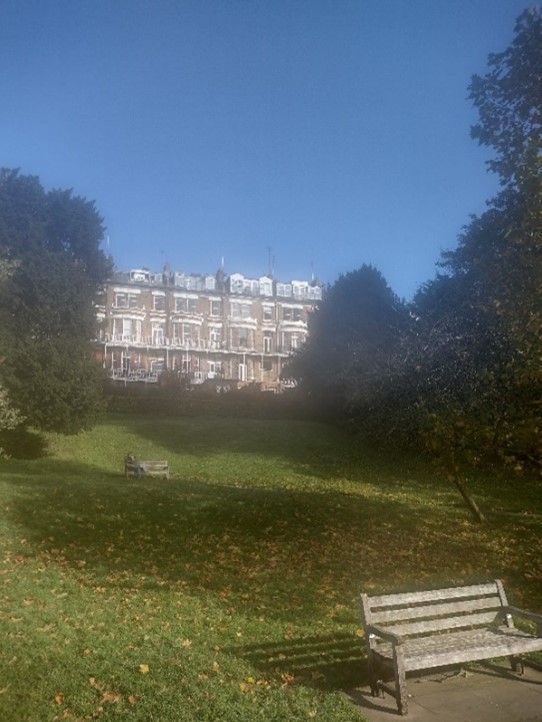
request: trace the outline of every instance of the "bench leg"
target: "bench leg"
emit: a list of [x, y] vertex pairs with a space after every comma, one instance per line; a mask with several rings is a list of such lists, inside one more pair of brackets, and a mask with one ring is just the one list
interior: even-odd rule
[[513, 672], [517, 673], [520, 675], [524, 675], [524, 667], [523, 660], [521, 655], [511, 655], [509, 658]]
[[372, 697], [377, 697], [379, 692], [377, 675], [375, 666], [375, 662], [373, 654], [370, 649], [368, 652], [367, 662], [369, 681], [371, 692]]
[[400, 648], [395, 647], [394, 654], [394, 668], [395, 686], [397, 706], [400, 715], [406, 715], [408, 712], [408, 700], [406, 688], [406, 676], [402, 651]]

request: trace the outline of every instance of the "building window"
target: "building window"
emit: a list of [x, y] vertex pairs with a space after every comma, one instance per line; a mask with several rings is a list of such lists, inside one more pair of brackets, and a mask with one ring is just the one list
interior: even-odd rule
[[164, 325], [160, 323], [154, 322], [152, 324], [152, 345], [162, 345], [164, 342]]
[[113, 320], [113, 336], [115, 340], [130, 341], [139, 342], [141, 339], [141, 321], [132, 319], [124, 318], [119, 319], [117, 318]]
[[243, 291], [251, 295], [259, 295], [260, 287], [259, 281], [253, 280], [245, 279], [243, 286]]
[[291, 284], [289, 284], [277, 283], [277, 295], [280, 296], [287, 297], [291, 297], [292, 295], [292, 288]]
[[120, 292], [115, 294], [115, 307], [120, 308], [136, 308], [138, 305], [138, 295], [132, 293]]
[[193, 314], [197, 314], [197, 299], [193, 298], [175, 298], [175, 308], [176, 312]]
[[263, 320], [268, 322], [273, 320], [273, 307], [271, 306], [263, 306]]
[[154, 296], [153, 297], [153, 310], [162, 312], [165, 311], [165, 296], [160, 295], [156, 295]]
[[239, 363], [238, 368], [238, 379], [241, 381], [246, 381], [247, 377], [247, 365], [244, 363]]
[[211, 327], [209, 331], [209, 340], [211, 348], [219, 348], [221, 344], [222, 336], [222, 332], [220, 328]]
[[231, 307], [231, 312], [232, 318], [237, 319], [246, 319], [250, 318], [251, 310], [250, 304], [246, 304], [237, 302], [232, 302]]
[[208, 377], [211, 378], [222, 376], [222, 362], [214, 361], [208, 361]]
[[272, 351], [272, 336], [268, 334], [265, 334], [263, 338], [264, 352], [265, 353], [271, 353]]
[[190, 324], [182, 323], [182, 344], [186, 346], [191, 345], [192, 341], [192, 328]]
[[283, 320], [288, 321], [302, 321], [302, 313], [303, 313], [301, 308], [297, 308], [283, 307]]
[[260, 291], [261, 295], [270, 296], [272, 295], [272, 284], [271, 280], [266, 279], [262, 279], [260, 283]]
[[242, 348], [248, 348], [249, 342], [249, 333], [248, 329], [244, 328], [240, 328], [239, 330], [238, 328], [239, 340], [239, 347]]
[[265, 357], [263, 360], [263, 370], [266, 371], [271, 371], [273, 367], [272, 359], [271, 358]]
[[113, 335], [115, 340], [129, 340], [131, 333], [131, 319], [113, 319]]
[[298, 298], [303, 299], [307, 298], [308, 294], [308, 284], [293, 284], [293, 293], [294, 297]]
[[292, 333], [291, 336], [290, 342], [290, 346], [291, 350], [296, 350], [299, 346], [299, 341], [300, 341], [298, 333]]
[[221, 301], [219, 300], [211, 299], [210, 302], [210, 315], [214, 317], [217, 317], [221, 315]]

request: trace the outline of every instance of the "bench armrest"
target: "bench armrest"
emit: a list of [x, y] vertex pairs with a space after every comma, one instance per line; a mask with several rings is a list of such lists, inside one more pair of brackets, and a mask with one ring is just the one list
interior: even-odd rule
[[[524, 619], [534, 622], [537, 626], [539, 630], [542, 630], [542, 619], [542, 615], [526, 611], [513, 606], [504, 606], [500, 612], [502, 616], [510, 614], [514, 617], [518, 617]], [[538, 632], [542, 634], [542, 631]]]
[[367, 625], [365, 629], [367, 635], [374, 635], [383, 639], [390, 642], [395, 645], [401, 645], [403, 642], [403, 638], [396, 634], [388, 630], [383, 628], [376, 625]]

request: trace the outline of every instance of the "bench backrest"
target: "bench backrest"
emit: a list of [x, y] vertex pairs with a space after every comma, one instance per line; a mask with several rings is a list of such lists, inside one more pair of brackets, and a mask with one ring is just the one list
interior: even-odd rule
[[[487, 625], [495, 621], [499, 611], [508, 604], [503, 586], [499, 579], [491, 583], [427, 591], [371, 596], [361, 594], [362, 613], [365, 625], [377, 625], [401, 636], [430, 634], [434, 632]], [[506, 617], [506, 624], [512, 626], [511, 620]]]

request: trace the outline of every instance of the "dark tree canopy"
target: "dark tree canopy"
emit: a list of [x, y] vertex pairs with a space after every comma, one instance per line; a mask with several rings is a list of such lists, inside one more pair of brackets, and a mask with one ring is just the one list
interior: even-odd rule
[[92, 423], [100, 398], [100, 372], [93, 360], [90, 342], [96, 332], [95, 297], [109, 275], [110, 265], [99, 246], [104, 231], [103, 222], [92, 203], [67, 191], [45, 191], [37, 177], [20, 175], [19, 171], [4, 169], [0, 173], [0, 257], [10, 265], [11, 271], [0, 287], [0, 315], [2, 343], [5, 357], [0, 369], [0, 375], [13, 403], [18, 407], [29, 423], [45, 429], [74, 432]]
[[[488, 57], [489, 72], [484, 76], [474, 76], [470, 86], [470, 96], [479, 114], [479, 122], [472, 129], [472, 136], [495, 151], [488, 167], [500, 176], [503, 190], [489, 202], [487, 211], [479, 217], [473, 217], [460, 235], [456, 249], [443, 254], [441, 266], [445, 273], [423, 291], [416, 300], [417, 311], [422, 319], [422, 336], [430, 333], [432, 344], [428, 360], [436, 356], [437, 348], [447, 346], [448, 352], [438, 364], [443, 378], [437, 394], [429, 395], [434, 400], [447, 389], [451, 392], [447, 405], [452, 412], [449, 419], [460, 418], [463, 439], [471, 432], [470, 446], [491, 448], [511, 459], [540, 459], [542, 452], [539, 430], [542, 420], [542, 31], [542, 13], [537, 9], [525, 11], [517, 20], [514, 40], [506, 51]], [[442, 429], [442, 413], [438, 418]]]
[[499, 175], [503, 184], [521, 187], [533, 172], [540, 178], [542, 170], [541, 158], [542, 142], [542, 9], [531, 8], [524, 11], [517, 20], [515, 28], [515, 37], [511, 44], [504, 52], [491, 54], [488, 59], [489, 72], [484, 76], [474, 75], [469, 87], [470, 97], [479, 114], [479, 122], [471, 128], [472, 137], [495, 151], [495, 157], [488, 162], [489, 168]]
[[384, 374], [405, 324], [406, 312], [404, 305], [392, 291], [379, 271], [370, 265], [363, 265], [360, 269], [343, 275], [327, 290], [324, 300], [310, 317], [308, 342], [292, 361], [291, 372], [301, 380], [303, 386], [312, 392], [333, 398], [335, 402], [350, 403], [356, 398], [373, 394], [375, 382]]

